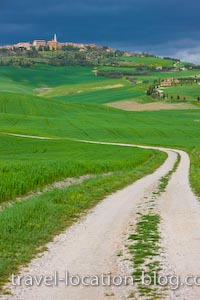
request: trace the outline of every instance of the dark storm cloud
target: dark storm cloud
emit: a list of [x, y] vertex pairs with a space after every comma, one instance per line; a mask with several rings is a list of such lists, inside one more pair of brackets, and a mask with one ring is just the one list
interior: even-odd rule
[[[54, 1], [50, 0], [20, 0], [16, 1], [9, 0], [0, 4], [0, 44], [16, 42], [19, 40], [31, 40], [35, 38], [42, 38], [49, 39], [55, 31], [57, 32], [59, 39], [64, 41], [67, 40], [85, 42], [94, 42], [134, 50], [156, 51], [157, 54], [176, 54], [180, 50], [187, 46], [190, 52], [192, 47], [199, 47], [200, 28], [199, 19], [200, 2], [197, 0], [190, 1], [186, 0], [170, 0], [166, 1], [154, 0], [61, 0]], [[191, 41], [189, 45], [184, 41]]]

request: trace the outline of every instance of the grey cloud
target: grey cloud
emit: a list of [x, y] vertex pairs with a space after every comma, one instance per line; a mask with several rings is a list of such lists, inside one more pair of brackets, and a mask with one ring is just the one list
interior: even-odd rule
[[[183, 56], [186, 53], [180, 51], [189, 47], [182, 41], [190, 39], [194, 45], [192, 49], [199, 47], [200, 27], [199, 20], [200, 0], [193, 0], [192, 3], [187, 0], [170, 0], [166, 1], [154, 0], [56, 0], [14, 0], [8, 0], [0, 4], [0, 44], [16, 42], [20, 39], [27, 40], [31, 40], [38, 37], [49, 39], [53, 32], [57, 32], [58, 36], [60, 40], [68, 40], [84, 42], [95, 42], [99, 44], [109, 45], [126, 49], [153, 51], [157, 54], [164, 53], [168, 54], [172, 53], [176, 53]], [[191, 50], [187, 50], [188, 55], [192, 58]]]

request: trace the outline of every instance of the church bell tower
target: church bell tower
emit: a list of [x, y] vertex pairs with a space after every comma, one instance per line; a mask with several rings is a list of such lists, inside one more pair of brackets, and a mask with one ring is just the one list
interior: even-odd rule
[[53, 40], [56, 44], [57, 42], [57, 36], [58, 35], [54, 34]]

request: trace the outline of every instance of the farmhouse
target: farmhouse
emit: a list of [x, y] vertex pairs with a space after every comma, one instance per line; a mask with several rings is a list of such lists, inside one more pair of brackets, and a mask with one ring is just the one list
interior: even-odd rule
[[123, 56], [127, 57], [131, 57], [135, 56], [133, 53], [129, 52], [124, 52]]
[[165, 79], [165, 80], [161, 82], [160, 86], [163, 87], [167, 87], [172, 86], [173, 83], [177, 83], [181, 82], [177, 79], [172, 78], [169, 78]]
[[161, 87], [167, 87], [172, 85], [174, 79], [172, 78], [169, 78], [165, 79], [165, 80], [161, 82]]

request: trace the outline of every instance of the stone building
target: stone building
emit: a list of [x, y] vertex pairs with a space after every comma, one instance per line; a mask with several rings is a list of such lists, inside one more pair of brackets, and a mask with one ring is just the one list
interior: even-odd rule
[[27, 50], [31, 50], [31, 44], [28, 42], [20, 42], [14, 45], [15, 48], [25, 48]]
[[33, 47], [36, 47], [34, 48], [39, 49], [40, 47], [45, 48], [46, 46], [46, 41], [44, 40], [34, 40], [33, 43]]
[[61, 48], [61, 44], [59, 44], [57, 40], [57, 36], [55, 33], [54, 36], [52, 40], [47, 42], [47, 46], [49, 47], [49, 50], [58, 50]]

